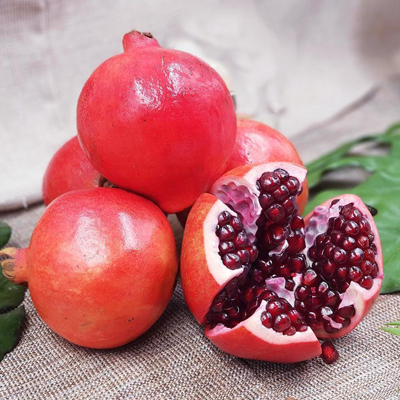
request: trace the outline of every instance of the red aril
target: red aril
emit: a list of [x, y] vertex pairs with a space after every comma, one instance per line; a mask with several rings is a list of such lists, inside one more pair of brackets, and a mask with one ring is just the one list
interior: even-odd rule
[[[206, 336], [220, 349], [236, 356], [278, 362], [297, 362], [320, 355], [322, 350], [317, 338], [333, 338], [343, 336], [354, 328], [368, 312], [378, 295], [383, 279], [382, 253], [378, 233], [371, 214], [358, 196], [343, 195], [325, 202], [303, 220], [289, 200], [299, 194], [306, 175], [306, 169], [294, 164], [278, 162], [237, 168], [227, 173], [214, 183], [209, 194], [203, 194], [195, 203], [189, 215], [183, 239], [181, 263], [182, 285], [186, 302], [196, 319], [206, 326]], [[348, 248], [343, 242], [355, 239], [355, 243], [362, 243], [363, 247]], [[238, 252], [246, 251], [253, 256], [242, 261]], [[238, 219], [241, 225], [236, 231], [231, 224]], [[235, 263], [226, 263], [227, 257], [236, 259]], [[234, 315], [226, 311], [236, 309]], [[363, 238], [366, 234], [368, 243]]]
[[77, 108], [77, 123], [79, 140], [85, 153], [95, 168], [112, 183], [119, 187], [133, 191], [151, 199], [167, 213], [175, 213], [191, 206], [201, 193], [206, 192], [212, 184], [225, 170], [234, 145], [236, 134], [236, 119], [233, 101], [224, 82], [214, 69], [196, 57], [181, 51], [162, 48], [151, 34], [132, 31], [123, 37], [124, 52], [105, 61], [90, 76], [80, 95]]
[[45, 323], [58, 334], [73, 343], [90, 348], [113, 348], [130, 342], [149, 329], [161, 315], [172, 295], [177, 272], [177, 261], [174, 237], [169, 223], [161, 210], [148, 200], [119, 189], [95, 188], [66, 193], [55, 200], [48, 206], [33, 232], [29, 248], [23, 249], [7, 248], [0, 251], [0, 256], [9, 256], [2, 263], [3, 273], [10, 280], [16, 283], [27, 282], [34, 306]]

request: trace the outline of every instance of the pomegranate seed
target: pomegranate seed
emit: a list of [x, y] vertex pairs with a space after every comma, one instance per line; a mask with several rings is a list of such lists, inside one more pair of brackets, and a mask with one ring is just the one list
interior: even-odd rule
[[262, 188], [268, 193], [270, 193], [276, 188], [280, 185], [280, 181], [279, 177], [275, 174], [270, 172], [267, 172], [263, 173], [259, 181]]
[[228, 321], [229, 319], [228, 315], [226, 313], [222, 312], [223, 313], [217, 313], [209, 314], [208, 319], [210, 322], [223, 323]]
[[297, 327], [297, 331], [299, 332], [303, 332], [307, 331], [308, 327], [305, 325], [299, 325], [301, 326]]
[[341, 245], [343, 249], [347, 251], [352, 250], [356, 248], [356, 240], [353, 238], [349, 236], [344, 238]]
[[316, 296], [309, 296], [305, 301], [305, 303], [308, 309], [315, 310], [319, 309], [321, 306], [322, 302], [320, 298]]
[[362, 278], [360, 282], [360, 286], [361, 286], [366, 289], [371, 289], [371, 288], [373, 285], [373, 278], [370, 276], [366, 276]]
[[342, 307], [337, 310], [337, 313], [344, 318], [352, 318], [355, 314], [355, 309], [353, 305], [349, 305], [349, 306]]
[[301, 324], [303, 322], [299, 312], [295, 309], [292, 309], [288, 311], [287, 314], [289, 316], [292, 325], [297, 326]]
[[240, 259], [238, 255], [233, 253], [228, 253], [223, 256], [223, 263], [227, 268], [231, 269], [231, 270], [240, 268], [241, 266], [241, 264]]
[[363, 261], [364, 256], [364, 252], [362, 249], [358, 248], [352, 250], [349, 255], [349, 262], [352, 264], [358, 265], [359, 264]]
[[275, 201], [274, 197], [270, 194], [263, 193], [260, 197], [259, 200], [260, 206], [261, 204], [262, 209], [265, 209], [272, 205]]
[[304, 313], [307, 311], [307, 308], [304, 302], [299, 300], [295, 300], [295, 307], [299, 312]]
[[286, 200], [290, 195], [290, 193], [288, 189], [285, 185], [280, 185], [277, 189], [276, 188], [272, 194], [277, 201], [281, 203], [282, 202]]
[[361, 249], [365, 249], [369, 248], [370, 244], [370, 242], [367, 236], [360, 234], [357, 238], [357, 247], [358, 245]]
[[339, 356], [339, 354], [334, 346], [331, 341], [326, 341], [321, 344], [322, 349], [322, 352], [321, 357], [325, 363], [330, 364], [338, 360]]
[[285, 184], [291, 195], [297, 195], [299, 190], [300, 184], [297, 178], [295, 177], [289, 177], [285, 183]]
[[371, 228], [370, 224], [367, 219], [363, 218], [358, 222], [359, 229], [360, 231], [361, 232], [368, 235], [369, 234], [371, 233]]
[[372, 249], [368, 249], [364, 250], [364, 259], [371, 262], [372, 264], [375, 260], [375, 255]]
[[321, 234], [317, 236], [315, 240], [316, 246], [319, 247], [322, 245], [324, 240], [326, 236], [325, 234]]
[[309, 325], [313, 325], [318, 323], [318, 317], [317, 313], [313, 311], [309, 311], [306, 316], [306, 320]]
[[300, 230], [304, 228], [305, 226], [304, 221], [302, 217], [298, 215], [294, 215], [292, 220], [291, 222], [291, 226], [292, 230]]
[[218, 217], [218, 224], [221, 226], [228, 225], [231, 220], [231, 215], [228, 211], [224, 211], [220, 213]]
[[378, 267], [376, 263], [373, 263], [373, 268], [371, 273], [371, 277], [374, 278], [376, 278], [378, 276], [379, 272], [379, 271]]
[[307, 269], [303, 274], [302, 279], [302, 283], [308, 286], [314, 286], [318, 284], [320, 280], [320, 278], [316, 272], [317, 271], [315, 271], [311, 269]]
[[291, 321], [288, 315], [286, 314], [279, 314], [281, 315], [277, 315], [275, 319], [273, 329], [278, 332], [282, 332], [289, 328], [291, 325]]
[[347, 267], [343, 266], [345, 267], [339, 267], [337, 271], [336, 272], [336, 277], [337, 281], [342, 282], [347, 278]]
[[359, 228], [357, 223], [354, 221], [353, 221], [349, 220], [351, 221], [346, 221], [344, 225], [344, 230], [347, 235], [354, 237], [356, 237], [359, 232]]
[[285, 288], [290, 291], [293, 291], [295, 287], [295, 282], [291, 279], [286, 279]]
[[290, 327], [282, 333], [285, 335], [289, 336], [293, 336], [297, 331], [295, 327], [292, 326]]
[[332, 307], [336, 305], [339, 301], [340, 299], [339, 295], [336, 291], [330, 290], [326, 293], [326, 294], [324, 298], [325, 302], [325, 304]]
[[250, 251], [249, 252], [250, 259], [249, 262], [252, 263], [257, 259], [259, 253], [257, 247], [254, 245], [246, 250]]
[[333, 231], [331, 234], [331, 241], [334, 245], [339, 246], [343, 242], [344, 238], [344, 234], [338, 231]]
[[296, 290], [295, 293], [296, 300], [297, 299], [301, 301], [305, 300], [309, 295], [310, 293], [310, 288], [304, 285], [299, 285]]
[[249, 246], [250, 245], [247, 233], [243, 230], [238, 233], [233, 241], [237, 249], [243, 249]]
[[260, 294], [258, 298], [259, 298], [260, 301], [272, 298], [276, 298], [277, 296], [275, 292], [268, 290], [266, 290]]
[[241, 263], [247, 264], [250, 260], [250, 258], [249, 251], [245, 249], [241, 250], [239, 250], [235, 253], [239, 256]]
[[279, 168], [279, 169], [274, 170], [275, 175], [279, 178], [281, 182], [284, 181], [286, 181], [289, 177], [289, 175], [287, 171], [283, 169]]
[[288, 232], [287, 228], [277, 224], [273, 224], [275, 225], [271, 225], [270, 230], [272, 238], [272, 241], [277, 245], [284, 241], [288, 236], [289, 232]]
[[351, 280], [355, 282], [359, 282], [363, 275], [361, 270], [359, 267], [355, 266], [351, 266], [348, 271], [348, 276], [350, 279]]
[[350, 323], [350, 319], [341, 317], [340, 315], [334, 314], [331, 318], [336, 322], [342, 324], [343, 327], [347, 327]]
[[310, 260], [315, 261], [317, 260], [316, 255], [316, 250], [317, 250], [316, 246], [311, 246], [308, 251], [308, 258], [309, 256]]
[[272, 328], [273, 324], [273, 318], [271, 314], [269, 312], [265, 311], [261, 314], [261, 323], [267, 328]]
[[322, 272], [323, 276], [327, 279], [329, 279], [333, 278], [334, 275], [336, 270], [336, 265], [330, 261], [328, 260], [322, 263]]
[[373, 270], [373, 266], [371, 262], [367, 260], [361, 261], [360, 268], [365, 277], [365, 275], [367, 275], [371, 274], [372, 270]]
[[226, 314], [231, 318], [235, 319], [240, 317], [240, 311], [239, 307], [230, 307], [226, 309], [225, 310]]
[[333, 250], [331, 260], [336, 264], [343, 264], [347, 262], [347, 255], [346, 251], [341, 248], [337, 247]]
[[295, 236], [290, 236], [288, 239], [288, 248], [285, 250], [290, 253], [300, 253], [305, 247], [305, 240], [303, 235], [293, 235]]
[[[219, 247], [220, 254], [222, 255], [233, 252], [235, 251], [235, 247], [233, 243], [234, 242], [228, 241], [226, 242], [220, 242]], [[372, 265], [371, 266], [372, 268]]]
[[244, 227], [242, 223], [238, 217], [233, 217], [230, 224], [235, 231], [238, 232], [239, 232], [244, 229]]
[[339, 230], [339, 231], [343, 228], [345, 221], [343, 217], [340, 216], [336, 218], [335, 217], [333, 227], [335, 230]]
[[286, 215], [290, 215], [298, 212], [298, 208], [295, 197], [291, 196], [293, 197], [290, 197], [282, 204], [284, 209], [286, 213]]
[[318, 287], [317, 292], [320, 295], [325, 295], [329, 290], [329, 286], [327, 282], [324, 281], [320, 283]]
[[330, 259], [332, 252], [335, 247], [332, 243], [327, 243], [324, 248], [323, 251], [323, 256], [328, 259]]
[[284, 312], [286, 307], [283, 305], [281, 301], [283, 299], [277, 300], [279, 299], [272, 299], [267, 302], [266, 310], [274, 317]]
[[235, 232], [231, 225], [226, 225], [222, 227], [219, 232], [219, 237], [221, 241], [229, 241], [235, 238]]
[[293, 273], [300, 273], [304, 271], [305, 267], [305, 259], [304, 255], [298, 255], [300, 256], [295, 256], [290, 259], [289, 265]]
[[214, 312], [221, 312], [223, 308], [224, 304], [224, 301], [222, 301], [217, 303], [213, 302], [212, 306], [210, 308], [211, 311]]
[[322, 317], [327, 316], [327, 317], [331, 317], [333, 314], [333, 312], [331, 308], [327, 306], [325, 306], [321, 308], [320, 312]]
[[265, 211], [265, 214], [268, 219], [272, 222], [278, 222], [282, 220], [285, 216], [285, 212], [283, 208], [280, 204], [274, 204]]
[[324, 326], [324, 330], [328, 333], [334, 333], [338, 331], [338, 329], [337, 328], [333, 328], [329, 322], [330, 321], [324, 321], [323, 326]]
[[256, 310], [258, 307], [260, 303], [259, 299], [255, 298], [254, 298], [247, 304], [246, 309], [246, 317], [248, 317], [252, 315]]

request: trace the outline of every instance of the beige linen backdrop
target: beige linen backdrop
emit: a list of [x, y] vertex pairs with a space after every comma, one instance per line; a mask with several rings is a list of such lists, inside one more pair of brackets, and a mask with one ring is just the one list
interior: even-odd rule
[[[394, 0], [355, 0], [323, 2], [319, 0], [219, 0], [188, 1], [136, 0], [1, 0], [0, 5], [0, 210], [18, 208], [41, 199], [41, 179], [52, 154], [69, 138], [76, 134], [75, 107], [82, 86], [94, 68], [106, 59], [122, 51], [121, 39], [124, 33], [133, 29], [152, 32], [162, 45], [189, 51], [207, 60], [224, 76], [230, 88], [237, 93], [238, 111], [250, 114], [280, 129], [290, 137], [330, 118], [366, 96], [382, 81], [400, 71], [400, 3]], [[367, 131], [384, 128], [382, 118], [359, 128]]]

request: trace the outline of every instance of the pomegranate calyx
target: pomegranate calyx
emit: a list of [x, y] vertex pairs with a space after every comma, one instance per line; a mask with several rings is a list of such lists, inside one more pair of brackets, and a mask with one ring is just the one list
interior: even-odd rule
[[124, 52], [134, 51], [139, 48], [148, 47], [160, 47], [159, 43], [153, 36], [150, 32], [141, 32], [133, 30], [123, 36], [123, 44]]
[[17, 284], [24, 283], [28, 281], [27, 267], [27, 263], [26, 258], [27, 258], [28, 248], [20, 249], [11, 247], [0, 250], [0, 257], [5, 256], [7, 257], [0, 262], [1, 267], [3, 271], [4, 276], [13, 283]]

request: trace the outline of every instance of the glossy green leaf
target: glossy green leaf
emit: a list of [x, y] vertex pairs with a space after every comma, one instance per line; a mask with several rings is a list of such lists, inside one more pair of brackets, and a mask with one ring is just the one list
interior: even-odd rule
[[[365, 203], [376, 208], [379, 212], [374, 219], [378, 228], [382, 244], [385, 274], [381, 293], [388, 293], [400, 290], [400, 123], [391, 127], [383, 134], [366, 136], [355, 141], [349, 142], [306, 166], [309, 172], [307, 176], [311, 194], [315, 196], [307, 206], [306, 213], [310, 212], [317, 205], [330, 198], [346, 193], [355, 194], [362, 198]], [[368, 171], [371, 175], [361, 184], [349, 189], [344, 181], [342, 186], [327, 190], [318, 188], [322, 178], [328, 172], [348, 167], [357, 167]], [[382, 144], [389, 146], [390, 150], [388, 155], [381, 156], [359, 155], [350, 155], [349, 152], [361, 143]]]
[[0, 222], [0, 248], [4, 246], [9, 241], [11, 234], [11, 229], [6, 223], [2, 222]]
[[397, 322], [394, 322], [386, 324], [386, 325], [387, 326], [380, 328], [386, 332], [399, 336], [400, 336], [400, 321], [395, 321]]
[[26, 288], [20, 285], [15, 285], [8, 281], [0, 271], [0, 312], [12, 308], [18, 307], [23, 301]]
[[0, 315], [0, 361], [3, 359], [4, 355], [13, 349], [17, 343], [19, 339], [21, 331], [21, 327], [23, 323], [25, 316], [25, 310], [24, 306], [20, 307], [6, 313]]

